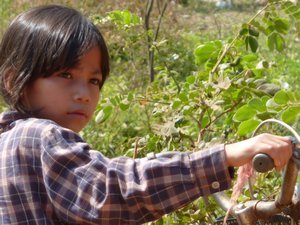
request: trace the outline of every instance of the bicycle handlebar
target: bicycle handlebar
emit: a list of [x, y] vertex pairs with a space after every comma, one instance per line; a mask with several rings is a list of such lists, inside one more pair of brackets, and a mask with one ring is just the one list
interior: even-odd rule
[[[263, 153], [259, 153], [253, 157], [252, 162], [253, 167], [256, 171], [261, 173], [265, 173], [271, 170], [275, 167], [273, 159], [268, 155]], [[296, 150], [298, 149], [300, 150], [300, 146], [298, 142], [295, 138], [291, 137], [289, 137], [293, 144], [294, 152], [294, 157], [296, 160], [300, 159], [300, 151], [298, 151]]]
[[264, 173], [269, 171], [273, 169], [274, 167], [274, 162], [272, 158], [266, 154], [262, 153], [258, 153], [260, 154], [255, 155], [252, 160], [252, 164], [254, 169], [258, 172]]
[[[265, 220], [279, 213], [283, 212], [291, 216], [295, 220], [300, 220], [299, 210], [300, 212], [300, 195], [295, 203], [293, 201], [293, 197], [300, 165], [300, 137], [290, 126], [280, 121], [270, 119], [261, 123], [254, 133], [264, 124], [271, 122], [275, 122], [280, 124], [292, 132], [295, 138], [293, 141], [294, 143], [293, 157], [288, 162], [283, 173], [283, 179], [281, 189], [279, 194], [274, 201], [270, 201], [252, 200], [245, 203], [235, 204], [232, 203], [224, 192], [219, 192], [212, 195], [220, 207], [225, 211], [230, 210], [230, 214], [236, 218], [239, 224], [248, 225], [254, 225], [260, 219]], [[274, 163], [271, 157], [265, 154], [258, 154], [252, 159], [253, 167], [259, 172], [266, 172], [274, 168]]]
[[[221, 192], [213, 194], [214, 198], [224, 211], [230, 210], [230, 214], [234, 216], [240, 224], [247, 225], [253, 225], [259, 219], [265, 220], [278, 213], [282, 212], [283, 209], [291, 205], [298, 174], [298, 168], [296, 163], [291, 159], [286, 167], [283, 177], [283, 183], [281, 188], [280, 193], [274, 201], [266, 201], [254, 200], [239, 204], [233, 205], [225, 193]], [[294, 209], [299, 212], [298, 209]]]

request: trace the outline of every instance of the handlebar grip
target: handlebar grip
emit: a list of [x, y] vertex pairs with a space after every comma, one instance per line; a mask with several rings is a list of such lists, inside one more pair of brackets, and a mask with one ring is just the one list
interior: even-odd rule
[[264, 173], [269, 171], [273, 169], [274, 167], [274, 162], [272, 158], [268, 155], [263, 153], [258, 153], [260, 154], [255, 155], [252, 160], [252, 164], [254, 168], [257, 172]]

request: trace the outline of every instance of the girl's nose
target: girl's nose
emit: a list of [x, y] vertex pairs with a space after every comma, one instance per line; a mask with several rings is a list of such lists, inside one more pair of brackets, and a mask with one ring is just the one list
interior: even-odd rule
[[75, 89], [74, 94], [74, 100], [78, 102], [82, 102], [86, 103], [90, 102], [91, 98], [89, 88], [84, 85], [79, 85], [81, 86], [77, 85], [79, 86]]

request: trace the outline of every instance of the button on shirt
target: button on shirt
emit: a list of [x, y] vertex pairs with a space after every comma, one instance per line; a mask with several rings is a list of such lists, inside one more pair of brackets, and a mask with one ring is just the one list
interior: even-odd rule
[[92, 149], [79, 135], [48, 120], [32, 118], [28, 118], [16, 112], [1, 113], [0, 120], [0, 128], [2, 132], [0, 138], [0, 225], [32, 225], [83, 224], [139, 224], [154, 220], [183, 206], [201, 196], [210, 194], [226, 189], [230, 187], [231, 179], [225, 159], [224, 146], [220, 145], [213, 148], [192, 153], [183, 153], [177, 152], [165, 154], [159, 154], [139, 159], [132, 159], [127, 157], [107, 158], [98, 151]]

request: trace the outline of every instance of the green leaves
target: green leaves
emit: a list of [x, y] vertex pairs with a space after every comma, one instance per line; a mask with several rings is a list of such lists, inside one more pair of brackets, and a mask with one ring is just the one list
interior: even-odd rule
[[286, 91], [282, 90], [281, 90], [277, 92], [274, 97], [274, 102], [279, 105], [287, 104], [289, 100], [289, 97]]
[[[259, 44], [258, 43], [258, 37], [260, 32], [265, 34], [267, 37], [267, 44], [270, 50], [276, 50], [279, 52], [283, 51], [285, 47], [285, 40], [283, 35], [288, 34], [291, 28], [290, 22], [287, 19], [279, 17], [276, 13], [272, 13], [266, 12], [263, 19], [263, 23], [261, 23], [256, 20], [251, 21], [251, 24], [243, 24], [242, 28], [239, 33], [240, 36], [244, 36], [245, 46], [248, 51], [249, 47], [252, 52], [257, 52]], [[285, 9], [291, 11], [295, 8], [289, 4], [285, 5]], [[293, 10], [293, 16], [295, 13]]]
[[95, 119], [96, 122], [98, 123], [102, 123], [106, 121], [111, 114], [113, 110], [113, 107], [110, 105], [106, 105], [108, 106], [102, 107], [104, 108], [100, 110], [97, 115]]
[[259, 31], [253, 26], [249, 26], [248, 32], [250, 33], [248, 34], [254, 37], [258, 37], [259, 35]]
[[284, 11], [290, 16], [295, 19], [300, 20], [300, 10], [298, 6], [294, 4], [290, 1], [285, 1], [281, 6]]
[[219, 41], [212, 41], [207, 43], [199, 45], [195, 50], [194, 53], [194, 55], [196, 59], [196, 63], [199, 64], [203, 63], [210, 59], [216, 59], [222, 47], [222, 43]]
[[258, 43], [257, 39], [253, 36], [249, 36], [251, 35], [247, 36], [246, 35], [245, 42], [247, 51], [250, 46], [251, 51], [255, 53], [257, 51], [258, 47]]
[[282, 113], [281, 118], [283, 121], [289, 124], [291, 124], [295, 123], [300, 113], [300, 106], [293, 106], [289, 107]]
[[238, 133], [240, 136], [244, 136], [254, 131], [258, 125], [259, 125], [261, 121], [256, 119], [250, 119], [246, 121], [244, 121], [239, 125], [238, 129]]
[[256, 117], [257, 114], [262, 113], [266, 111], [266, 108], [263, 102], [264, 101], [259, 98], [253, 98], [245, 105], [239, 108], [236, 112], [233, 117], [233, 120], [240, 123], [238, 127], [238, 133], [240, 136], [244, 136], [254, 131], [261, 121], [261, 120]]
[[288, 33], [290, 29], [290, 25], [288, 21], [288, 20], [281, 18], [278, 17], [273, 20], [275, 30], [279, 33], [283, 34], [287, 34]]
[[273, 98], [275, 103], [278, 104], [281, 109], [282, 109], [281, 118], [283, 121], [289, 124], [292, 124], [296, 122], [298, 117], [300, 114], [300, 101], [297, 97], [295, 93], [290, 92], [282, 90], [275, 94], [274, 98]]
[[283, 51], [285, 46], [283, 45], [285, 45], [285, 41], [282, 35], [276, 32], [272, 32], [268, 37], [267, 40], [267, 44], [270, 50], [274, 50], [275, 49], [279, 52]]
[[259, 45], [258, 42], [257, 38], [259, 37], [259, 31], [253, 26], [248, 24], [244, 24], [243, 23], [242, 28], [239, 33], [240, 36], [245, 36], [245, 42], [246, 50], [250, 49], [254, 54], [257, 50]]
[[249, 102], [238, 109], [233, 116], [233, 120], [239, 124], [238, 129], [238, 133], [240, 136], [244, 136], [253, 132], [261, 120], [274, 117], [274, 115], [278, 114], [281, 120], [289, 124], [294, 124], [297, 120], [300, 114], [300, 100], [298, 94], [293, 92], [284, 90], [279, 90], [274, 96], [274, 97], [269, 99], [265, 96], [261, 98], [252, 98]]
[[279, 52], [283, 51], [285, 47], [285, 40], [283, 36], [284, 35], [286, 35], [290, 30], [290, 25], [288, 20], [278, 17], [266, 17], [265, 23], [267, 24], [267, 30], [268, 34], [267, 39], [267, 44], [270, 50], [275, 50], [275, 49]]
[[248, 105], [245, 105], [243, 106], [237, 110], [238, 111], [234, 114], [233, 119], [234, 120], [239, 122], [247, 120], [251, 118], [256, 115], [256, 110]]
[[131, 103], [127, 100], [129, 99], [124, 99], [120, 102], [119, 106], [121, 110], [125, 111], [129, 108], [130, 104]]
[[133, 14], [127, 10], [122, 11], [118, 10], [114, 10], [116, 11], [112, 11], [109, 13], [107, 18], [112, 21], [121, 28], [126, 29], [129, 27], [134, 26], [141, 24], [141, 18], [138, 16], [134, 14]]
[[263, 101], [264, 100], [262, 100], [259, 98], [255, 98], [251, 99], [248, 103], [248, 105], [251, 109], [252, 107], [252, 110], [257, 110], [255, 111], [260, 112], [262, 113], [266, 111], [266, 107]]
[[102, 123], [106, 121], [112, 114], [117, 112], [118, 110], [125, 111], [129, 109], [130, 105], [134, 99], [133, 93], [129, 92], [128, 95], [121, 96], [121, 95], [114, 96], [106, 99], [103, 99], [99, 107], [100, 109], [97, 114], [95, 118], [95, 121], [98, 123]]
[[[127, 13], [119, 13], [109, 14], [111, 25], [117, 24], [117, 32], [111, 30], [111, 26], [105, 26], [106, 35], [111, 38], [109, 43], [115, 65], [109, 85], [115, 86], [113, 90], [108, 93], [106, 88], [102, 96], [110, 96], [102, 102], [98, 109], [96, 129], [91, 129], [87, 136], [92, 144], [98, 143], [99, 148], [109, 155], [124, 155], [125, 150], [131, 149], [126, 154], [131, 157], [137, 148], [139, 158], [152, 151], [157, 152], [168, 150], [188, 151], [212, 144], [213, 140], [220, 141], [237, 141], [250, 135], [262, 120], [273, 118], [280, 119], [294, 126], [299, 126], [300, 99], [298, 79], [296, 75], [299, 70], [297, 66], [298, 55], [296, 42], [289, 41], [296, 36], [296, 23], [292, 23], [290, 18], [297, 18], [300, 9], [295, 9], [294, 5], [286, 4], [285, 9], [289, 14], [288, 16], [274, 8], [269, 8], [252, 21], [242, 26], [237, 39], [226, 36], [221, 40], [213, 40], [213, 33], [206, 37], [204, 32], [199, 39], [199, 33], [181, 32], [180, 37], [170, 29], [161, 29], [161, 32], [170, 31], [174, 33], [161, 34], [154, 44], [156, 53], [154, 63], [154, 67], [156, 75], [153, 83], [139, 86], [144, 80], [147, 70], [144, 41], [145, 33], [137, 31], [143, 27], [133, 21]], [[190, 214], [194, 209], [194, 205], [186, 216], [186, 223], [192, 223]], [[128, 37], [140, 38], [138, 42], [133, 39], [126, 41]], [[149, 30], [148, 35], [153, 38], [154, 30]], [[113, 37], [119, 31], [123, 36]], [[116, 75], [122, 73], [127, 77], [125, 78]], [[134, 90], [135, 94], [127, 94], [130, 90]], [[176, 44], [182, 41], [186, 42], [180, 46]], [[290, 57], [293, 65], [287, 64]], [[291, 73], [291, 68], [295, 68], [295, 72]], [[174, 84], [178, 82], [179, 90]], [[209, 224], [201, 220], [201, 224]], [[138, 26], [127, 29], [135, 24]], [[201, 44], [196, 43], [200, 38]], [[170, 78], [171, 71], [174, 79]], [[291, 86], [283, 85], [288, 82]], [[190, 49], [196, 45], [197, 49]], [[271, 54], [269, 49], [274, 50]], [[292, 50], [290, 46], [296, 47]], [[293, 89], [295, 93], [288, 89]]]
[[132, 27], [140, 25], [142, 21], [140, 17], [134, 14], [127, 10], [113, 10], [115, 11], [108, 12], [106, 17], [104, 17], [97, 15], [93, 15], [91, 16], [91, 20], [96, 24], [100, 23], [105, 24], [103, 23], [111, 22], [116, 25], [117, 28], [121, 30], [125, 30], [125, 31]]

